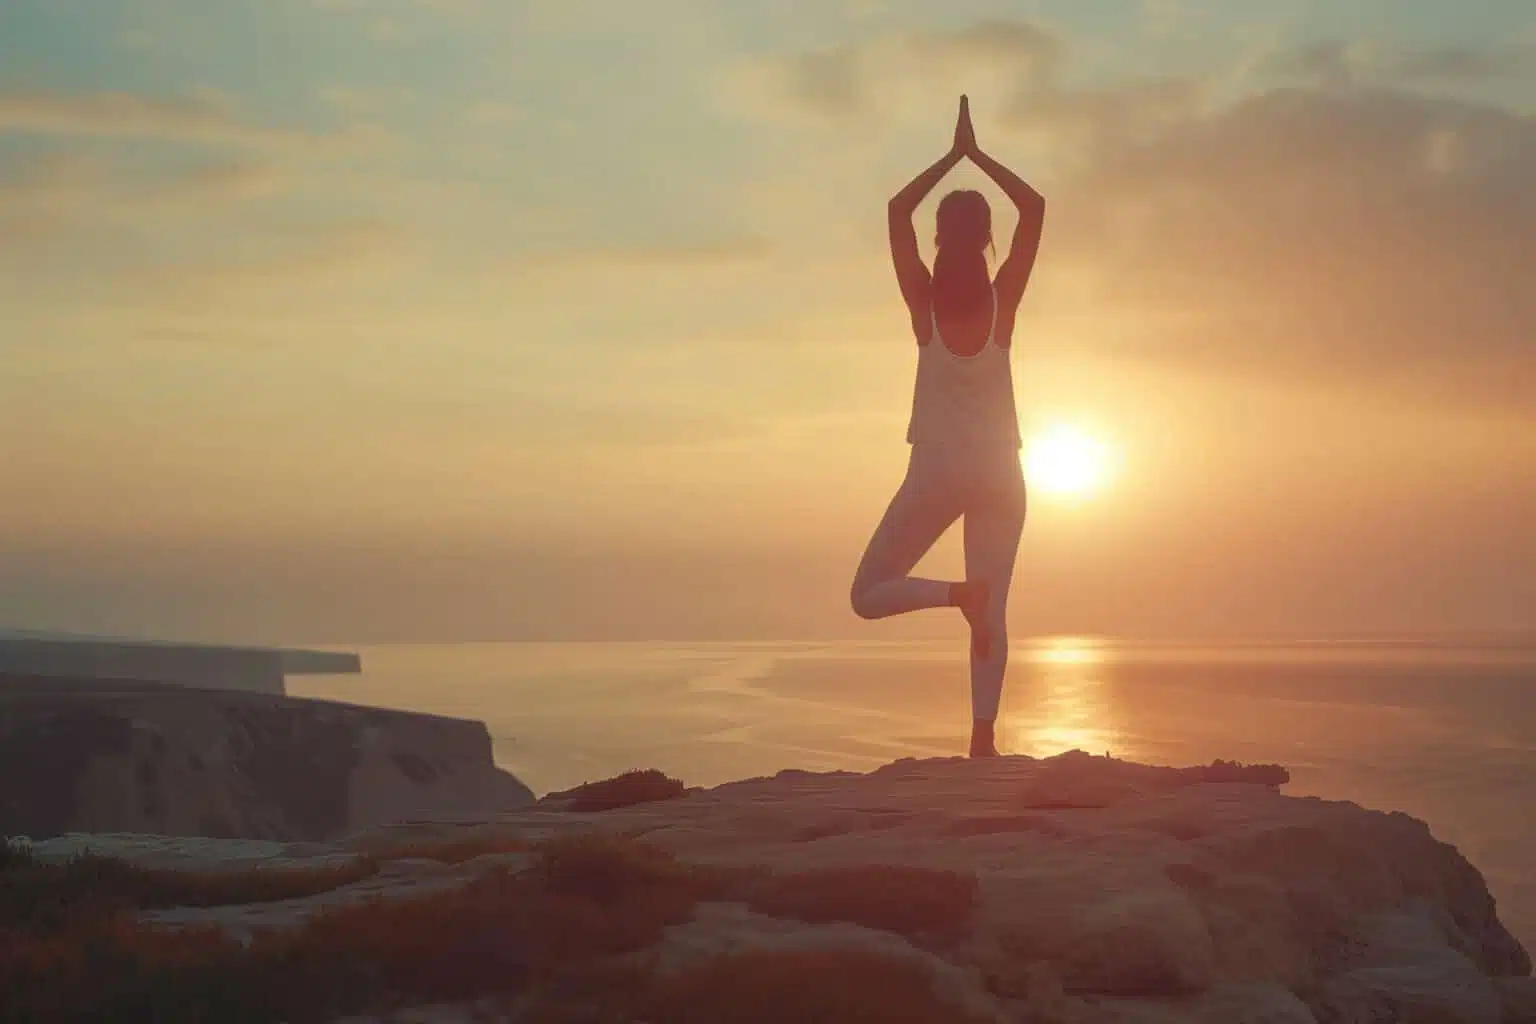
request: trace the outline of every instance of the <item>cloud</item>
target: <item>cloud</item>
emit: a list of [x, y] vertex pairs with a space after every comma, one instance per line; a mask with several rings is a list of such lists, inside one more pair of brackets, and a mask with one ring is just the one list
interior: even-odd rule
[[536, 391], [512, 392], [488, 387], [484, 393], [437, 399], [424, 395], [413, 395], [410, 414], [434, 425], [433, 430], [510, 439], [526, 439], [529, 445], [542, 451], [554, 446], [578, 448], [697, 447], [749, 437], [762, 427], [749, 416], [676, 406], [593, 400], [564, 401]]
[[929, 94], [936, 88], [953, 87], [979, 74], [1003, 75], [1015, 90], [1055, 79], [1067, 54], [1063, 40], [1052, 31], [1025, 21], [988, 20], [944, 32], [888, 31], [839, 47], [756, 59], [736, 67], [726, 88], [742, 103], [757, 112], [790, 119], [807, 118], [849, 123], [875, 116], [894, 116], [913, 92]]
[[119, 31], [114, 40], [115, 44], [120, 48], [132, 50], [143, 50], [152, 48], [156, 45], [157, 39], [151, 31], [141, 28], [130, 28]]
[[136, 167], [113, 161], [100, 153], [58, 148], [0, 158], [0, 223], [38, 238], [79, 229], [98, 229], [108, 221], [148, 224], [173, 212], [205, 213], [223, 204], [243, 202], [279, 193], [288, 179], [284, 169], [262, 158], [237, 155], [178, 163], [170, 166]]
[[599, 269], [682, 269], [691, 270], [756, 263], [768, 257], [773, 251], [771, 244], [761, 236], [737, 234], [692, 241], [629, 246], [611, 245], [540, 251], [521, 255], [510, 261], [510, 269], [533, 273]]
[[1526, 43], [1479, 50], [1463, 47], [1438, 48], [1402, 55], [1391, 68], [1391, 72], [1408, 79], [1454, 82], [1473, 82], [1536, 75], [1536, 45]]
[[314, 7], [323, 11], [360, 13], [384, 10], [420, 10], [439, 14], [464, 13], [480, 10], [484, 5], [483, 0], [313, 0]]
[[440, 26], [445, 18], [465, 16], [483, 10], [481, 0], [312, 0], [314, 8], [326, 14], [361, 19], [362, 34], [370, 41], [386, 45], [400, 45], [415, 41], [427, 32]]
[[364, 89], [345, 85], [331, 85], [318, 90], [317, 99], [327, 107], [349, 118], [377, 118], [387, 113], [409, 107], [418, 102], [419, 96], [415, 91], [404, 88], [387, 88], [373, 87]]
[[9, 233], [35, 240], [63, 236], [76, 229], [131, 228], [144, 238], [163, 235], [166, 214], [211, 213], [223, 205], [281, 196], [323, 167], [377, 152], [377, 145], [391, 138], [384, 129], [346, 117], [337, 130], [317, 131], [261, 124], [241, 115], [229, 95], [204, 87], [176, 97], [152, 97], [122, 92], [0, 91], [0, 142], [19, 135], [21, 143], [0, 152], [0, 223]]
[[1332, 386], [1383, 389], [1412, 401], [1439, 400], [1536, 414], [1536, 291], [1528, 284], [1536, 252], [1536, 116], [1512, 108], [1425, 89], [1423, 83], [1504, 73], [1509, 63], [1502, 50], [1401, 52], [1372, 58], [1386, 80], [1363, 85], [1356, 72], [1365, 60], [1349, 48], [1295, 51], [1287, 82], [1273, 64], [1235, 95], [1224, 73], [1081, 86], [1071, 83], [1070, 48], [1039, 28], [1017, 25], [989, 40], [982, 28], [903, 41], [904, 64], [872, 57], [895, 52], [886, 36], [820, 55], [812, 65], [791, 59], [775, 64], [791, 86], [777, 95], [819, 117], [843, 117], [847, 132], [891, 130], [875, 97], [898, 77], [909, 91], [931, 93], [951, 85], [952, 68], [914, 59], [924, 48], [988, 60], [1006, 89], [999, 126], [1016, 140], [1034, 134], [1048, 144], [1054, 173], [1041, 183], [1050, 203], [1041, 266], [1023, 326], [1071, 336], [1073, 346], [1195, 370]]
[[285, 170], [271, 163], [252, 160], [229, 159], [195, 165], [163, 181], [151, 189], [149, 197], [182, 201], [209, 199], [245, 199], [274, 194], [281, 188], [288, 176]]
[[77, 153], [61, 152], [47, 152], [0, 161], [0, 216], [25, 214], [32, 215], [54, 214], [75, 208], [83, 196], [90, 194], [102, 176], [102, 166], [99, 161]]
[[63, 94], [54, 92], [0, 93], [0, 131], [121, 138], [142, 138], [249, 143], [270, 142], [273, 134], [240, 122], [216, 104], [199, 98], [155, 99], [124, 93]]
[[1406, 394], [1536, 411], [1536, 297], [1527, 283], [1536, 248], [1536, 196], [1526, 183], [1536, 179], [1536, 119], [1503, 108], [1402, 90], [1271, 89], [1215, 111], [1175, 119], [1149, 135], [1106, 133], [1083, 158], [1075, 175], [1055, 191], [1047, 254], [1096, 276], [1102, 303], [1144, 316], [1145, 330], [1116, 344], [1115, 351], [1214, 369], [1337, 383], [1399, 386]]
[[154, 308], [165, 314], [194, 311], [227, 312], [229, 302], [252, 297], [291, 304], [310, 292], [324, 293], [341, 279], [378, 269], [404, 257], [411, 250], [407, 233], [395, 223], [373, 219], [331, 221], [296, 227], [250, 232], [243, 245], [248, 256], [182, 260], [144, 268], [138, 272], [138, 285], [145, 296], [158, 302]]
[[1210, 100], [1216, 84], [1210, 79], [1192, 75], [1157, 78], [1123, 85], [1094, 88], [1062, 88], [1052, 81], [1016, 91], [1003, 105], [999, 122], [1006, 130], [1040, 133], [1062, 150], [1093, 149], [1107, 139], [1122, 140], [1131, 136], [1146, 136], [1169, 128], [1197, 114]]
[[70, 93], [38, 90], [0, 92], [0, 134], [11, 133], [115, 139], [140, 139], [285, 149], [315, 147], [344, 141], [345, 136], [323, 135], [257, 124], [240, 117], [222, 94], [207, 89], [176, 98], [156, 98], [121, 92]]
[[1390, 48], [1340, 40], [1322, 40], [1274, 53], [1264, 64], [1264, 69], [1275, 76], [1332, 88], [1360, 84], [1384, 84], [1444, 86], [1485, 84], [1536, 76], [1536, 44], [1517, 42], [1479, 48], [1468, 46], [1447, 46], [1424, 49]]

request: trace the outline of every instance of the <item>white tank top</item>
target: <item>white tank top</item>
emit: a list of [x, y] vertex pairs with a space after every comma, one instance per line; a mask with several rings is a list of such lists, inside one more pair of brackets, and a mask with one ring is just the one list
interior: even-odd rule
[[931, 312], [932, 336], [928, 343], [920, 346], [911, 419], [907, 436], [908, 443], [938, 443], [968, 447], [1021, 446], [1012, 380], [1010, 349], [996, 345], [997, 299], [994, 285], [992, 292], [992, 317], [986, 341], [978, 352], [969, 356], [956, 355], [942, 342], [935, 313]]

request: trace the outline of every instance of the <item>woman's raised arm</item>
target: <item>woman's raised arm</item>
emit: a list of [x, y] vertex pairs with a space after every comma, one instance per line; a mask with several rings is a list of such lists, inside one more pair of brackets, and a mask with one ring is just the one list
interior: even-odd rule
[[912, 217], [916, 208], [934, 187], [960, 161], [960, 154], [951, 151], [920, 174], [890, 200], [888, 207], [888, 224], [891, 254], [900, 290], [908, 306], [914, 308], [926, 305], [930, 274], [920, 255]]
[[926, 308], [931, 277], [921, 258], [912, 221], [915, 210], [939, 182], [975, 145], [967, 98], [962, 95], [953, 144], [948, 153], [918, 175], [891, 199], [888, 205], [888, 223], [892, 258], [901, 292], [907, 304], [914, 312]]
[[1015, 304], [1021, 299], [1035, 263], [1043, 228], [1045, 198], [1006, 167], [982, 151], [974, 142], [967, 154], [977, 166], [1009, 196], [1018, 210], [1018, 220], [1008, 255], [996, 274], [996, 284], [1002, 297]]

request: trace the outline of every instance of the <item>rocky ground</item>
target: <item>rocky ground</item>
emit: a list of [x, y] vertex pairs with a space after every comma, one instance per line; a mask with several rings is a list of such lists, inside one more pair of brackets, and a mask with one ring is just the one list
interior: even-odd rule
[[[617, 940], [589, 959], [629, 981], [607, 982], [614, 991], [646, 988], [644, 1008], [621, 994], [598, 998], [594, 973], [562, 1002], [515, 984], [483, 1001], [457, 995], [348, 1021], [592, 1020], [1018, 1021], [1255, 1024], [1400, 1022], [1536, 1023], [1536, 986], [1528, 954], [1502, 925], [1480, 872], [1417, 820], [1344, 803], [1282, 795], [1285, 771], [1271, 767], [1155, 768], [1076, 752], [1049, 759], [899, 761], [869, 774], [794, 772], [689, 792], [652, 773], [545, 798], [532, 807], [485, 818], [409, 823], [370, 829], [333, 843], [286, 844], [125, 836], [63, 836], [32, 847], [42, 861], [64, 859], [85, 848], [161, 868], [340, 868], [347, 885], [295, 899], [141, 911], [139, 924], [158, 929], [213, 927], [247, 944], [266, 934], [303, 931], [343, 907], [420, 906], [470, 890], [482, 909], [503, 890], [473, 888], [493, 878], [506, 887], [535, 874], [562, 900], [550, 845], [601, 836], [654, 849], [713, 880], [656, 915], [657, 928], [628, 943]], [[674, 892], [673, 875], [596, 870], [588, 859], [579, 898], [600, 901]], [[347, 864], [377, 867], [348, 877]]]

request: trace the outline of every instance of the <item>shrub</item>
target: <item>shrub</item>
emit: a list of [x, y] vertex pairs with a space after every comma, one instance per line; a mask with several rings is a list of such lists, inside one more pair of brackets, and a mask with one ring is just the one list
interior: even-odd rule
[[[661, 852], [617, 837], [586, 837], [543, 844], [532, 870], [519, 874], [493, 869], [463, 886], [407, 901], [374, 901], [323, 909], [298, 929], [262, 931], [245, 947], [213, 928], [171, 930], [140, 925], [123, 911], [135, 868], [101, 858], [73, 867], [72, 914], [51, 918], [33, 908], [26, 923], [48, 920], [48, 930], [0, 924], [0, 1022], [79, 1022], [140, 1020], [179, 1024], [215, 1020], [232, 1024], [323, 1021], [350, 1014], [519, 992], [547, 977], [656, 943], [665, 927], [688, 919], [705, 879]], [[92, 891], [87, 882], [105, 886], [105, 893]]]
[[640, 1005], [652, 988], [656, 961], [654, 954], [644, 953], [632, 956], [592, 961], [569, 966], [540, 978], [520, 1000], [501, 1000], [502, 1017], [491, 1015], [490, 1020], [514, 1020], [521, 1024], [636, 1024]]
[[120, 919], [90, 922], [38, 938], [0, 932], [0, 1020], [34, 1024], [154, 1021], [168, 1024], [208, 1020], [240, 1024], [286, 1020], [297, 1022], [316, 1019], [346, 1002], [329, 996], [349, 981], [334, 965], [306, 961], [315, 975], [324, 974], [327, 988], [314, 991], [289, 963], [253, 956], [216, 929], [154, 930]]
[[27, 851], [13, 849], [0, 866], [0, 928], [12, 927], [32, 931], [61, 929], [79, 921], [107, 918], [122, 912], [182, 906], [203, 907], [284, 900], [320, 894], [375, 874], [378, 865], [367, 857], [343, 864], [288, 868], [254, 868], [226, 871], [187, 871], [141, 867], [116, 858], [84, 853], [59, 862], [40, 861]]
[[10, 869], [13, 865], [29, 863], [32, 861], [32, 856], [25, 846], [10, 837], [0, 835], [0, 872]]
[[751, 909], [770, 916], [795, 919], [811, 923], [844, 921], [914, 937], [925, 934], [951, 936], [960, 933], [971, 915], [977, 884], [975, 875], [898, 865], [866, 865], [823, 868], [770, 876], [750, 889], [746, 898]]
[[600, 812], [645, 803], [677, 798], [685, 795], [686, 789], [683, 783], [657, 770], [652, 769], [631, 771], [605, 780], [585, 784], [561, 795], [565, 799], [566, 809], [577, 812]]
[[427, 859], [449, 864], [461, 864], [482, 856], [526, 852], [532, 849], [528, 843], [518, 838], [496, 834], [472, 835], [456, 839], [404, 841], [385, 845], [370, 851], [369, 855], [379, 862], [406, 859]]
[[1287, 784], [1290, 780], [1289, 770], [1277, 764], [1244, 764], [1240, 762], [1215, 759], [1210, 766], [1204, 766], [1196, 769], [1201, 779], [1206, 782], [1232, 782], [1260, 784], [1275, 787]]
[[659, 978], [641, 1001], [642, 1011], [634, 1016], [653, 1024], [714, 1024], [723, 1020], [738, 1024], [903, 1024], [978, 1024], [978, 1018], [937, 995], [930, 970], [921, 963], [869, 952], [849, 951], [751, 951], [719, 957], [669, 977]]
[[619, 835], [593, 832], [561, 837], [546, 841], [538, 846], [533, 872], [551, 891], [585, 896], [606, 904], [617, 896], [645, 887], [693, 885], [691, 869], [660, 849]]

